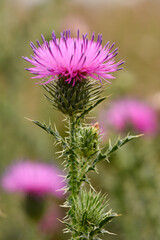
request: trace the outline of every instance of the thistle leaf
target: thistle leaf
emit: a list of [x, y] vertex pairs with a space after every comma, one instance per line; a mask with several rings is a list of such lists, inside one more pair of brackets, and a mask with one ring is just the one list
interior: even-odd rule
[[101, 228], [112, 219], [115, 217], [119, 216], [121, 216], [115, 213], [113, 213], [111, 214], [110, 215], [105, 217], [100, 223], [99, 226], [92, 231], [90, 233], [90, 237], [92, 237], [98, 234], [103, 233], [113, 234], [114, 236], [114, 233], [111, 233]]
[[87, 109], [82, 112], [80, 116], [77, 117], [76, 122], [77, 124], [80, 120], [81, 119], [93, 109], [104, 100], [107, 98], [104, 97], [100, 99], [96, 102], [96, 103], [92, 105]]
[[134, 135], [136, 136], [128, 135], [124, 138], [120, 140], [118, 140], [116, 144], [113, 146], [112, 145], [110, 140], [109, 142], [109, 146], [105, 152], [107, 157], [109, 156], [114, 152], [120, 148], [125, 144], [132, 140], [140, 137], [144, 135], [142, 134], [138, 135]]
[[95, 168], [96, 164], [105, 159], [106, 159], [106, 155], [101, 153], [102, 152], [100, 152], [95, 160], [93, 161], [92, 168]]
[[118, 216], [121, 216], [115, 213], [113, 213], [108, 216], [106, 216], [106, 218], [101, 221], [99, 225], [100, 229], [101, 228], [108, 222], [112, 219]]
[[64, 139], [60, 136], [56, 128], [54, 129], [57, 131], [53, 131], [52, 128], [51, 124], [48, 125], [50, 126], [46, 126], [46, 124], [44, 123], [42, 123], [36, 120], [31, 120], [33, 119], [25, 118], [28, 120], [32, 122], [44, 130], [48, 133], [54, 136], [57, 142], [61, 142], [64, 147], [68, 146], [67, 145], [67, 144]]

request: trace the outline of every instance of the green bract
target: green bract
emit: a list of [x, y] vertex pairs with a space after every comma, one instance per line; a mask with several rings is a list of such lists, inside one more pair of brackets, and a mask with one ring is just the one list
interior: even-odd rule
[[82, 190], [79, 196], [74, 197], [73, 200], [73, 206], [72, 211], [68, 212], [72, 222], [72, 224], [67, 224], [67, 228], [65, 230], [66, 232], [71, 231], [74, 236], [78, 239], [93, 239], [93, 237], [100, 233], [104, 233], [105, 231], [103, 228], [104, 224], [105, 224], [118, 215], [110, 212], [109, 210], [107, 213], [107, 204], [106, 197], [105, 195], [101, 195], [101, 193], [96, 193], [90, 190], [91, 191]]
[[76, 152], [81, 156], [85, 158], [92, 156], [95, 152], [96, 153], [99, 148], [99, 130], [93, 126], [83, 127], [82, 126], [78, 128], [75, 135], [75, 140], [77, 144]]
[[54, 108], [61, 111], [63, 113], [71, 116], [72, 115], [83, 112], [84, 110], [90, 106], [99, 98], [99, 94], [101, 93], [101, 88], [103, 87], [96, 82], [90, 82], [89, 80], [85, 79], [81, 81], [77, 81], [74, 86], [73, 86], [67, 82], [66, 82], [64, 78], [60, 78], [62, 79], [55, 80], [49, 84], [45, 85], [44, 86], [45, 89], [50, 96], [46, 95], [45, 94], [46, 97], [51, 103]]

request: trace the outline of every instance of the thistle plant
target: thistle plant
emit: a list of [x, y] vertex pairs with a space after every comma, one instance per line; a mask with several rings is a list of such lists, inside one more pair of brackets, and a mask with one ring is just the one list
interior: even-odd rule
[[109, 221], [119, 215], [107, 209], [108, 202], [105, 194], [98, 192], [92, 187], [88, 174], [91, 170], [96, 172], [97, 164], [101, 161], [108, 161], [109, 156], [120, 147], [137, 136], [127, 136], [123, 139], [117, 141], [113, 146], [111, 142], [104, 148], [100, 148], [100, 134], [98, 124], [86, 124], [87, 115], [104, 100], [103, 91], [104, 87], [103, 80], [107, 81], [114, 78], [112, 73], [123, 68], [120, 68], [124, 61], [115, 62], [115, 57], [118, 53], [118, 47], [113, 50], [114, 44], [110, 45], [109, 42], [102, 48], [102, 35], [98, 35], [96, 42], [94, 32], [90, 41], [85, 34], [81, 39], [78, 30], [76, 38], [72, 38], [70, 31], [63, 31], [59, 40], [53, 31], [52, 38], [48, 43], [42, 35], [43, 44], [41, 44], [37, 41], [38, 47], [31, 43], [34, 55], [30, 59], [26, 57], [23, 58], [31, 63], [33, 67], [26, 69], [36, 76], [32, 77], [43, 79], [38, 83], [44, 87], [45, 96], [54, 109], [61, 111], [65, 116], [65, 123], [69, 134], [65, 137], [60, 136], [58, 130], [50, 124], [48, 126], [44, 123], [38, 121], [30, 120], [51, 135], [57, 143], [61, 145], [62, 150], [61, 154], [64, 159], [64, 167], [67, 172], [66, 181], [67, 179], [67, 185], [64, 191], [68, 192], [68, 197], [63, 205], [67, 210], [66, 216], [62, 221], [65, 225], [65, 232], [70, 232], [71, 239], [84, 240], [98, 240], [101, 234], [110, 232], [104, 228]]

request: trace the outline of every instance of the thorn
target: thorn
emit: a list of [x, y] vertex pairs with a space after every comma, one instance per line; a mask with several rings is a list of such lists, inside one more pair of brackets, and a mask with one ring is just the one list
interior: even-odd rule
[[24, 117], [25, 119], [30, 121], [33, 122], [35, 120], [29, 119], [31, 118]]

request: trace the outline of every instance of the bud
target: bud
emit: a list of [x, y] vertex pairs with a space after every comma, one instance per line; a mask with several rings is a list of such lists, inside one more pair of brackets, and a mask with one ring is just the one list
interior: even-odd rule
[[92, 128], [95, 129], [96, 132], [99, 133], [99, 122], [96, 122], [93, 126], [92, 124]]
[[79, 127], [79, 128], [76, 133], [76, 138], [75, 140], [77, 148], [77, 153], [83, 157], [87, 158], [88, 157], [92, 156], [95, 152], [96, 153], [99, 148], [99, 128], [98, 123], [97, 123], [92, 126], [84, 127]]
[[68, 82], [66, 82], [64, 78], [60, 78], [60, 79], [55, 80], [48, 84], [44, 85], [45, 90], [50, 94], [50, 97], [46, 95], [45, 94], [46, 97], [51, 103], [54, 108], [61, 111], [63, 113], [71, 116], [72, 115], [83, 112], [84, 110], [90, 106], [98, 99], [101, 92], [102, 85], [98, 85], [98, 87], [96, 82], [90, 82], [89, 80], [85, 79], [81, 81], [76, 81], [74, 85], [68, 84]]
[[[111, 211], [106, 212], [107, 208], [107, 205], [106, 196], [99, 193], [93, 192], [90, 190], [88, 193], [86, 190], [82, 190], [81, 194], [73, 199], [74, 203], [74, 205], [72, 219], [74, 223], [74, 227], [73, 232], [75, 228], [77, 236], [82, 234], [89, 236], [96, 228], [98, 229], [97, 233], [100, 233], [101, 227], [103, 226], [102, 223], [111, 213]], [[90, 239], [92, 238], [87, 238]]]

